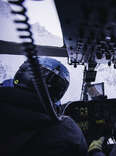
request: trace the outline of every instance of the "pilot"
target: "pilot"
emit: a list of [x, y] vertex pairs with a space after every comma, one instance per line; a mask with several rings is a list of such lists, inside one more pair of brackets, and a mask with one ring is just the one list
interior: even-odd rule
[[[4, 135], [4, 128], [2, 135], [3, 139], [3, 143], [1, 143], [1, 147], [0, 154], [4, 155], [8, 155], [12, 154], [17, 155], [25, 155], [30, 154], [28, 155], [62, 156], [88, 156], [88, 150], [85, 138], [81, 130], [78, 126], [70, 117], [66, 116], [62, 116], [60, 120], [55, 121], [48, 115], [44, 112], [41, 106], [44, 104], [38, 103], [38, 99], [36, 95], [36, 92], [33, 86], [32, 81], [32, 76], [29, 71], [30, 71], [29, 65], [27, 60], [19, 69], [14, 77], [13, 84], [14, 82], [14, 96], [13, 103], [8, 104], [8, 108], [4, 104], [3, 109], [5, 113], [3, 114], [5, 119], [6, 135]], [[69, 85], [69, 73], [65, 66], [58, 61], [54, 59], [45, 57], [37, 57], [41, 65], [41, 72], [42, 78], [46, 81], [49, 93], [53, 103], [58, 103], [66, 91]], [[42, 94], [45, 93], [41, 90]], [[9, 100], [11, 97], [9, 94]]]

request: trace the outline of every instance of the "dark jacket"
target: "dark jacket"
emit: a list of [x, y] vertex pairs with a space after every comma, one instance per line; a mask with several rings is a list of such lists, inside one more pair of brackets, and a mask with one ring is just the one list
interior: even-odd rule
[[107, 156], [101, 151], [92, 151], [94, 152], [90, 152], [89, 155], [90, 156]]
[[116, 156], [116, 144], [114, 144], [109, 156]]
[[87, 156], [87, 147], [85, 139], [82, 133], [80, 128], [77, 125], [71, 118], [67, 117], [63, 117], [62, 121], [59, 121], [55, 122], [51, 120], [51, 118], [44, 113], [42, 111], [41, 106], [38, 102], [38, 99], [35, 94], [19, 89], [9, 88], [0, 88], [0, 155], [11, 155], [11, 154], [16, 156], [20, 155], [21, 156], [26, 155], [41, 156], [39, 155], [46, 156]]

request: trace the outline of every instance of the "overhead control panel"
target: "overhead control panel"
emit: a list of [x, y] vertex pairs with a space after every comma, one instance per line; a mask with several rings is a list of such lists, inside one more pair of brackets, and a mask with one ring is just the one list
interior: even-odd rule
[[108, 63], [108, 65], [114, 64], [114, 68], [116, 68], [116, 1], [114, 0], [77, 0], [62, 0], [64, 1], [55, 0], [56, 7], [57, 9], [61, 24], [63, 34], [64, 38], [64, 42], [68, 53], [69, 60], [69, 64], [73, 64], [76, 67], [77, 64], [84, 64], [90, 62], [104, 63]]

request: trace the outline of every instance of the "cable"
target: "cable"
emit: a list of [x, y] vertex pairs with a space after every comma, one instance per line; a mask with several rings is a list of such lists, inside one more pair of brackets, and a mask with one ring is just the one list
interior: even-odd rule
[[[9, 0], [8, 2], [11, 6], [11, 13], [15, 15], [19, 15], [23, 17], [23, 19], [18, 19], [18, 18], [14, 20], [14, 23], [18, 24], [17, 29], [17, 31], [22, 32], [27, 34], [25, 35], [26, 34], [20, 35], [19, 34], [19, 38], [23, 40], [22, 44], [24, 48], [25, 54], [28, 60], [29, 64], [29, 69], [30, 73], [32, 76], [32, 80], [33, 84], [38, 96], [39, 100], [39, 101], [42, 105], [45, 112], [53, 118], [53, 119], [58, 120], [60, 119], [57, 115], [53, 106], [53, 104], [50, 97], [46, 83], [42, 78], [40, 70], [41, 66], [39, 62], [36, 50], [36, 46], [34, 44], [34, 40], [32, 35], [33, 35], [31, 31], [31, 26], [28, 22], [29, 19], [27, 15], [26, 14], [26, 9], [23, 5], [23, 4], [25, 0]], [[19, 9], [15, 10], [17, 6], [18, 7], [20, 7], [20, 12]], [[19, 25], [21, 24], [24, 26], [23, 28]], [[41, 89], [44, 92], [42, 93], [41, 94]], [[38, 77], [39, 74], [39, 79]], [[15, 7], [13, 7], [14, 5]]]
[[83, 75], [83, 79], [81, 92], [80, 101], [88, 101], [86, 100], [85, 99], [85, 94], [87, 94], [85, 87], [86, 87], [85, 75], [87, 70], [86, 69], [86, 65], [84, 68]]

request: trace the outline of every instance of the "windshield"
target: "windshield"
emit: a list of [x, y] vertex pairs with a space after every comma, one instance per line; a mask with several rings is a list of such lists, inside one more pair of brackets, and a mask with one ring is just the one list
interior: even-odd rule
[[[56, 59], [62, 62], [68, 69], [70, 73], [70, 83], [69, 87], [67, 91], [63, 97], [61, 101], [63, 102], [61, 103], [65, 103], [69, 101], [79, 101], [80, 99], [82, 86], [83, 78], [83, 73], [84, 67], [82, 66], [77, 66], [77, 68], [74, 68], [74, 67], [67, 64], [67, 58], [62, 58], [58, 57], [54, 59]], [[97, 71], [96, 81], [93, 83], [99, 83], [104, 82], [105, 92], [105, 93], [108, 97], [109, 98], [116, 98], [115, 92], [116, 86], [116, 70], [112, 67], [114, 66], [108, 67], [107, 65], [103, 64], [97, 67]], [[7, 55], [0, 55], [0, 83], [7, 79], [12, 79], [14, 76], [19, 67], [26, 59], [26, 57], [25, 56]]]
[[[74, 68], [74, 67], [67, 64], [67, 58], [60, 58], [56, 57], [58, 58], [54, 58], [62, 62], [68, 69], [70, 73], [70, 85], [67, 91], [61, 101], [63, 103], [65, 103], [69, 101], [75, 101], [80, 100], [81, 89], [82, 83], [83, 70], [83, 66], [78, 66], [78, 68]], [[24, 56], [8, 55], [0, 55], [0, 83], [1, 83], [5, 80], [9, 79], [13, 79], [14, 76], [19, 67], [26, 59], [26, 57]]]

